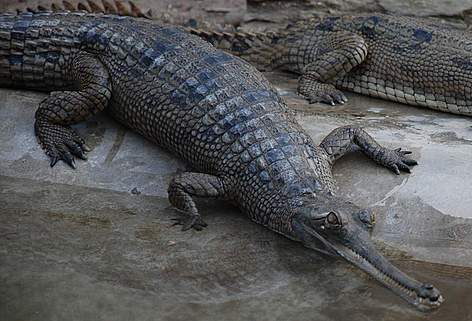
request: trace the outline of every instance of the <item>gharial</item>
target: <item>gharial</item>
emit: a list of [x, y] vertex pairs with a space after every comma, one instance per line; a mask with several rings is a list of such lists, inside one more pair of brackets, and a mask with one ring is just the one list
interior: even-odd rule
[[363, 270], [419, 309], [428, 310], [439, 306], [444, 299], [435, 287], [414, 280], [395, 267], [377, 251], [370, 240], [368, 230], [373, 226], [373, 213], [335, 195], [335, 187], [330, 168], [336, 160], [357, 145], [368, 157], [399, 174], [399, 170], [409, 171], [416, 162], [400, 149], [392, 150], [381, 146], [359, 127], [349, 126], [334, 129], [317, 147], [297, 122], [285, 103], [265, 77], [247, 62], [217, 49], [208, 43], [173, 26], [152, 24], [131, 18], [80, 13], [39, 13], [41, 14], [0, 15], [0, 86], [32, 89], [52, 92], [40, 104], [35, 116], [35, 132], [42, 147], [50, 158], [52, 167], [60, 159], [74, 167], [74, 155], [85, 160], [85, 141], [69, 126], [105, 109], [115, 118], [157, 144], [171, 151], [189, 163], [196, 171], [182, 173], [173, 178], [168, 189], [170, 203], [185, 213], [176, 221], [186, 230], [192, 228], [199, 230], [207, 226], [197, 211], [193, 197], [210, 197], [227, 199], [235, 203], [254, 221], [304, 245], [345, 259]]
[[256, 65], [260, 70], [283, 69], [300, 74], [298, 91], [311, 102], [344, 103], [348, 100], [338, 88], [398, 102], [425, 107], [451, 113], [472, 116], [472, 39], [471, 35], [423, 18], [407, 17], [379, 14], [366, 14], [351, 16], [335, 16], [302, 20], [284, 29], [262, 33], [239, 32], [235, 33], [215, 32], [189, 28], [190, 32], [200, 36], [217, 46], [243, 58]]

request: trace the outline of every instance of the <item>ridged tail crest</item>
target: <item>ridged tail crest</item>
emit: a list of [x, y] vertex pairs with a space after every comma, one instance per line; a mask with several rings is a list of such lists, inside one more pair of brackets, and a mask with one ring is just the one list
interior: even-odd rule
[[[211, 43], [217, 48], [227, 51], [252, 63], [260, 70], [267, 70], [271, 68], [274, 62], [273, 47], [277, 45], [278, 38], [275, 32], [268, 32], [264, 33], [260, 32], [222, 32], [186, 27], [185, 30], [190, 33], [195, 35]], [[272, 48], [271, 51], [267, 49]]]
[[30, 12], [34, 13], [46, 11], [58, 12], [63, 11], [72, 11], [70, 12], [85, 11], [91, 13], [98, 13], [115, 14], [123, 16], [141, 17], [142, 18], [153, 19], [152, 9], [145, 9], [135, 4], [133, 1], [127, 0], [61, 0], [57, 1], [45, 2], [38, 1], [34, 5], [34, 1], [20, 2], [16, 3], [13, 8], [18, 14], [22, 12]]

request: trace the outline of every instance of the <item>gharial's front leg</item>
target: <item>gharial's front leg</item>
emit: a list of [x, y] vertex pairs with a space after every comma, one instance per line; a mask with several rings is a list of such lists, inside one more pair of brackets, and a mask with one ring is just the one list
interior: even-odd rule
[[50, 158], [51, 168], [56, 164], [58, 160], [62, 160], [75, 169], [74, 155], [82, 159], [86, 159], [85, 153], [87, 149], [84, 141], [69, 125], [77, 123], [102, 110], [106, 107], [111, 96], [111, 86], [108, 73], [105, 68], [98, 59], [89, 54], [83, 53], [79, 53], [70, 63], [68, 70], [70, 79], [76, 81], [78, 86], [78, 91], [59, 91], [53, 92], [45, 99], [41, 102], [35, 116], [35, 132], [40, 144]]
[[390, 169], [398, 175], [399, 175], [401, 170], [410, 173], [410, 166], [418, 165], [416, 161], [406, 156], [412, 152], [408, 151], [403, 151], [399, 148], [394, 150], [386, 148], [377, 143], [369, 134], [359, 127], [355, 126], [344, 126], [335, 129], [321, 142], [320, 146], [327, 154], [332, 165], [337, 159], [338, 159], [347, 153], [358, 147], [370, 158], [379, 164], [384, 166]]
[[298, 45], [302, 47], [297, 51], [298, 55], [308, 55], [304, 52], [310, 52], [310, 57], [304, 57], [304, 60], [308, 59], [311, 63], [306, 64], [302, 70], [302, 74], [299, 80], [298, 92], [309, 100], [310, 103], [319, 102], [325, 102], [333, 105], [337, 103], [344, 103], [348, 100], [343, 93], [337, 89], [330, 83], [336, 78], [341, 78], [349, 72], [356, 66], [362, 63], [367, 55], [367, 45], [363, 38], [356, 34], [348, 32], [335, 32], [315, 31], [314, 35], [309, 36], [303, 38], [302, 42]]
[[174, 177], [169, 186], [168, 190], [169, 200], [172, 205], [182, 212], [182, 217], [175, 219], [176, 223], [173, 225], [182, 225], [182, 230], [184, 231], [192, 228], [196, 230], [201, 230], [208, 225], [202, 220], [202, 219], [196, 207], [196, 205], [192, 197], [203, 197], [226, 198], [227, 192], [222, 179], [216, 176], [202, 173], [185, 172]]

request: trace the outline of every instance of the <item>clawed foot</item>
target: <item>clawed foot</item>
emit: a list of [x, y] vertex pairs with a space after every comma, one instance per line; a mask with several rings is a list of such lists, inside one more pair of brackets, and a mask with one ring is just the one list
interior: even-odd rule
[[321, 102], [326, 103], [331, 105], [342, 104], [346, 103], [348, 101], [347, 97], [343, 94], [344, 93], [333, 86], [334, 85], [315, 82], [311, 82], [310, 80], [306, 81], [302, 79], [299, 84], [298, 92], [308, 100], [310, 104]]
[[66, 163], [71, 167], [75, 169], [76, 168], [75, 163], [74, 156], [84, 160], [88, 159], [84, 153], [90, 150], [85, 144], [84, 140], [70, 127], [60, 125], [52, 124], [45, 122], [37, 121], [35, 125], [35, 132], [42, 147], [50, 158], [50, 166], [53, 167], [60, 159]]
[[198, 231], [200, 231], [204, 228], [208, 226], [202, 219], [200, 215], [187, 215], [182, 217], [171, 219], [176, 222], [171, 226], [182, 225], [182, 231], [186, 231], [192, 228]]
[[399, 148], [394, 150], [392, 150], [385, 148], [385, 153], [382, 158], [386, 160], [381, 162], [382, 164], [393, 171], [395, 174], [400, 175], [400, 171], [405, 171], [403, 172], [411, 173], [411, 166], [418, 165], [417, 161], [405, 155], [411, 154], [411, 151], [403, 151]]
[[336, 89], [332, 90], [324, 93], [318, 96], [319, 95], [313, 95], [305, 96], [309, 103], [311, 104], [319, 102], [325, 103], [329, 104], [333, 106], [337, 104], [343, 104], [347, 102], [347, 97], [340, 91]]

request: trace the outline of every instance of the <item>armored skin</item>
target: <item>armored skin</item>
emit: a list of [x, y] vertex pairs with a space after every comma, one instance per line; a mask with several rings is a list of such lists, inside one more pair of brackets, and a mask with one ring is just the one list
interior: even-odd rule
[[152, 8], [146, 9], [142, 8], [139, 4], [135, 4], [133, 0], [53, 0], [49, 1], [37, 0], [28, 0], [26, 1], [19, 1], [12, 3], [3, 4], [2, 8], [8, 12], [14, 13], [29, 12], [35, 13], [40, 12], [51, 11], [55, 12], [60, 11], [80, 11], [98, 13], [116, 14], [122, 16], [142, 17], [143, 18], [152, 19]]
[[190, 29], [188, 30], [210, 41], [218, 47], [229, 51], [249, 61], [262, 70], [267, 70], [279, 68], [300, 74], [299, 85], [299, 93], [304, 96], [311, 102], [325, 102], [331, 105], [348, 101], [339, 88], [366, 95], [461, 115], [472, 116], [472, 38], [469, 34], [419, 18], [393, 16], [380, 14], [368, 15], [328, 17], [301, 21], [283, 30], [265, 33], [221, 33]]
[[355, 146], [376, 162], [400, 174], [400, 170], [408, 171], [416, 162], [406, 156], [409, 152], [382, 147], [360, 128], [349, 126], [336, 129], [317, 146], [296, 121], [285, 103], [261, 73], [249, 64], [176, 27], [152, 24], [131, 18], [77, 13], [40, 13], [42, 14], [0, 15], [0, 85], [4, 87], [25, 88], [52, 92], [41, 102], [36, 114], [35, 131], [41, 145], [51, 160], [51, 166], [62, 160], [75, 167], [74, 157], [85, 159], [86, 148], [84, 140], [69, 126], [105, 109], [119, 121], [188, 162], [195, 170], [177, 175], [169, 184], [169, 202], [184, 213], [176, 221], [186, 230], [192, 228], [199, 230], [207, 226], [199, 214], [194, 201], [194, 197], [210, 197], [226, 199], [235, 203], [255, 222], [315, 249], [344, 258], [368, 273], [387, 287], [420, 309], [427, 310], [438, 307], [443, 300], [438, 290], [431, 285], [421, 283], [409, 277], [389, 263], [372, 245], [368, 231], [373, 225], [373, 214], [335, 195], [335, 185], [331, 173], [332, 163]]

